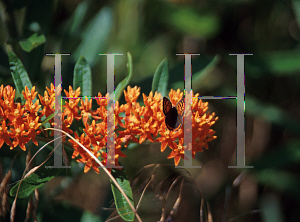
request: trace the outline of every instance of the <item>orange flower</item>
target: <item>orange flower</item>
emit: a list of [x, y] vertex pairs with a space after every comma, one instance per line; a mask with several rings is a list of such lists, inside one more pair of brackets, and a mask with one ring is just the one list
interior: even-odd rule
[[107, 104], [108, 92], [104, 98], [100, 92], [99, 91], [96, 101], [99, 106], [107, 106]]
[[55, 97], [55, 88], [53, 83], [51, 83], [50, 86], [50, 88], [46, 87], [47, 91], [48, 91], [49, 95], [54, 95]]
[[99, 124], [97, 128], [96, 125], [95, 120], [93, 120], [91, 125], [90, 125], [86, 123], [85, 125], [85, 129], [82, 130], [86, 133], [86, 136], [90, 139], [91, 143], [93, 146], [97, 146], [100, 141], [100, 134], [99, 136], [100, 129]]
[[21, 104], [19, 103], [17, 103], [17, 105], [16, 109], [12, 110], [11, 111], [8, 116], [8, 117], [11, 122], [10, 126], [11, 125], [15, 124], [20, 125], [24, 123], [23, 116], [25, 111], [24, 108], [21, 108]]
[[2, 147], [4, 142], [11, 147], [13, 147], [13, 145], [9, 138], [10, 136], [10, 134], [7, 130], [6, 121], [4, 120], [2, 120], [2, 125], [0, 125], [0, 148]]
[[34, 104], [32, 100], [27, 100], [25, 103], [25, 108], [27, 112], [28, 114], [29, 112], [29, 115], [33, 118], [38, 115], [39, 110], [41, 106], [40, 104], [39, 106], [39, 100], [36, 100], [36, 101]]
[[[121, 150], [121, 139], [116, 139], [115, 144], [115, 158], [108, 161], [108, 156], [112, 156], [113, 150], [109, 150], [110, 153], [108, 154], [103, 152], [102, 155], [102, 161], [101, 161], [104, 166], [106, 166], [108, 165], [107, 162], [111, 163], [109, 164], [115, 166], [121, 166], [118, 163], [118, 158], [121, 157], [125, 158], [127, 157]], [[107, 168], [109, 172], [111, 172], [111, 168]]]
[[14, 90], [11, 86], [7, 85], [4, 89], [3, 92], [3, 96], [4, 100], [14, 101], [15, 95], [15, 88]]
[[156, 131], [157, 126], [157, 122], [154, 122], [153, 124], [152, 116], [146, 123], [144, 118], [141, 119], [141, 132], [139, 140], [140, 145], [142, 143], [143, 143], [146, 138], [150, 141], [153, 142], [154, 142], [153, 138], [152, 138], [151, 134], [154, 134]]
[[18, 145], [20, 146], [22, 150], [26, 151], [25, 143], [29, 142], [28, 134], [29, 133], [24, 130], [24, 124], [20, 125], [18, 125], [15, 123], [13, 128], [10, 129], [11, 131], [12, 138], [14, 139], [13, 143], [13, 147], [10, 148], [12, 149]]
[[121, 120], [123, 120], [123, 117], [121, 117], [118, 115], [122, 112], [124, 112], [125, 108], [125, 106], [123, 105], [119, 106], [119, 101], [116, 101], [115, 104], [114, 115], [115, 113], [115, 127], [116, 129], [118, 124], [123, 128], [125, 128], [125, 126], [122, 122]]
[[[92, 157], [88, 156], [89, 157], [85, 156], [77, 160], [79, 162], [85, 163], [84, 173], [86, 173], [91, 169], [89, 168], [93, 168], [96, 173], [99, 173], [99, 164], [97, 163], [96, 162]], [[100, 153], [95, 150], [90, 150], [93, 154], [94, 156], [98, 158], [101, 154], [102, 153]]]
[[65, 105], [63, 105], [64, 110], [63, 113], [64, 118], [66, 115], [68, 120], [69, 120], [69, 124], [73, 124], [72, 123], [75, 117], [77, 120], [81, 119], [81, 115], [78, 114], [79, 109], [78, 104], [80, 100], [80, 98], [76, 98], [80, 95], [80, 87], [76, 89], [75, 93], [70, 85], [69, 88], [69, 92], [65, 90], [64, 91], [66, 95], [69, 102], [65, 101]]
[[186, 159], [188, 158], [185, 158], [184, 153], [185, 153], [184, 150], [183, 142], [184, 140], [182, 137], [179, 141], [179, 142], [178, 146], [174, 149], [172, 151], [167, 158], [170, 159], [170, 158], [174, 158], [175, 167], [176, 166], [178, 166], [180, 159], [181, 158], [182, 158]]
[[41, 123], [37, 122], [39, 121], [39, 117], [37, 117], [34, 119], [30, 118], [32, 117], [27, 116], [27, 121], [25, 122], [25, 126], [28, 131], [28, 137], [29, 141], [31, 139], [36, 146], [38, 146], [38, 142], [36, 141], [35, 136], [40, 134], [41, 132], [42, 131], [37, 129], [40, 127]]
[[[165, 118], [165, 117], [161, 108], [162, 106], [162, 102], [160, 101], [155, 103], [151, 106], [152, 117], [155, 120], [160, 127], [163, 122], [164, 122]], [[157, 131], [155, 136], [156, 138], [157, 134], [159, 128], [158, 126]]]
[[[62, 121], [62, 130], [70, 134], [73, 134], [73, 132], [70, 128], [70, 124], [69, 123], [71, 122], [70, 117], [65, 119]], [[66, 137], [63, 137], [63, 141], [65, 141]]]
[[176, 149], [177, 144], [173, 141], [181, 134], [182, 129], [178, 130], [177, 132], [171, 131], [169, 131], [166, 127], [164, 122], [163, 121], [162, 128], [162, 129], [160, 133], [158, 133], [162, 136], [156, 140], [159, 142], [161, 142], [161, 152], [163, 152], [166, 148], [168, 144], [171, 149]]
[[[87, 155], [88, 155], [83, 148], [76, 143], [76, 142], [71, 139], [67, 140], [72, 144], [73, 149], [74, 149], [72, 157], [73, 159], [77, 157], [79, 155], [85, 157]], [[75, 131], [74, 135], [75, 139], [85, 147], [88, 148], [90, 147], [90, 140], [88, 136], [87, 138], [83, 132], [80, 137], [79, 137], [77, 133]]]
[[[107, 138], [103, 137], [101, 138], [100, 132], [103, 132], [103, 124], [96, 124], [94, 120], [91, 125], [86, 124], [85, 127], [84, 131], [86, 134], [85, 136], [84, 132], [79, 138], [76, 132], [75, 133], [75, 139], [77, 140], [90, 151], [98, 158], [101, 154], [101, 150], [104, 146], [105, 144], [104, 140]], [[77, 157], [80, 153], [81, 158], [77, 159], [78, 163], [79, 162], [85, 163], [84, 173], [88, 172], [90, 168], [94, 168], [95, 172], [99, 173], [99, 169], [98, 168], [99, 166], [91, 156], [82, 148], [76, 143], [73, 140], [69, 139], [69, 142], [71, 142], [73, 146], [74, 150], [72, 157], [73, 158]], [[92, 150], [91, 148], [91, 144], [93, 148]]]
[[2, 116], [6, 119], [7, 119], [9, 115], [13, 112], [16, 106], [14, 102], [15, 95], [15, 91], [12, 87], [8, 86], [6, 86], [2, 91], [1, 89], [1, 93], [3, 97], [3, 101], [1, 97], [0, 100], [0, 104], [3, 110]]
[[137, 99], [140, 94], [140, 86], [138, 89], [136, 85], [134, 88], [131, 88], [129, 85], [127, 88], [127, 93], [124, 89], [124, 94], [125, 100], [130, 104], [134, 104], [132, 103], [136, 102]]
[[24, 91], [22, 92], [24, 96], [25, 100], [33, 101], [35, 98], [37, 94], [37, 92], [35, 92], [35, 87], [34, 85], [30, 91], [26, 85], [25, 87], [25, 93]]
[[[82, 119], [85, 127], [80, 137], [75, 132], [74, 137], [89, 150], [106, 165], [109, 163], [118, 167], [118, 157], [127, 157], [121, 150], [123, 142], [127, 146], [130, 140], [136, 143], [142, 143], [147, 139], [152, 142], [156, 141], [161, 142], [161, 153], [169, 146], [172, 151], [167, 158], [173, 158], [176, 166], [179, 164], [181, 158], [184, 158], [184, 124], [176, 131], [168, 130], [166, 127], [161, 94], [156, 92], [150, 92], [148, 96], [143, 94], [144, 107], [137, 102], [141, 90], [136, 86], [132, 89], [129, 85], [124, 93], [126, 104], [120, 105], [118, 101], [115, 102], [114, 109], [108, 109], [107, 106], [109, 97], [108, 93], [104, 98], [99, 92], [97, 102], [99, 106], [96, 111], [92, 110], [92, 100], [89, 101], [78, 98], [80, 94], [80, 87], [74, 91], [70, 85], [69, 91], [64, 90], [68, 99], [63, 106], [62, 121], [62, 130], [74, 134], [70, 127], [74, 120], [78, 120]], [[53, 83], [49, 89], [47, 86], [43, 97], [39, 95], [39, 100], [33, 103], [37, 94], [34, 86], [30, 91], [26, 86], [24, 92], [22, 92], [26, 100], [25, 105], [14, 102], [15, 96], [15, 90], [9, 86], [4, 87], [0, 85], [0, 116], [1, 120], [0, 131], [0, 149], [5, 141], [12, 149], [18, 145], [24, 150], [26, 150], [25, 144], [31, 140], [37, 145], [36, 135], [40, 134], [40, 120], [42, 116], [48, 117], [55, 112], [55, 93], [60, 93], [61, 87], [59, 86], [56, 91]], [[186, 133], [192, 133], [192, 144], [191, 149], [193, 159], [197, 152], [202, 152], [204, 148], [208, 148], [207, 143], [216, 138], [215, 131], [210, 128], [218, 119], [214, 114], [206, 113], [208, 109], [208, 102], [204, 103], [197, 98], [200, 94], [196, 94], [192, 101], [191, 108], [192, 113], [188, 114], [192, 119], [192, 129], [186, 129]], [[80, 157], [76, 160], [85, 164], [84, 172], [88, 172], [92, 167], [98, 174], [99, 170], [99, 165], [79, 146], [73, 141], [69, 139], [74, 149], [72, 158]], [[181, 99], [184, 93], [179, 90], [170, 90], [169, 98], [174, 107]], [[113, 135], [115, 138], [115, 150], [109, 150], [110, 153], [104, 152], [107, 142]], [[107, 130], [107, 122], [114, 122], [114, 126]], [[52, 118], [49, 122], [53, 126], [55, 124]], [[115, 157], [107, 159], [108, 156], [113, 156], [113, 152]], [[91, 116], [94, 119], [90, 122], [88, 121]], [[81, 107], [77, 106], [81, 100]], [[39, 112], [42, 104], [43, 110]], [[109, 115], [111, 118], [107, 119]], [[9, 139], [12, 138], [13, 142]]]
[[[44, 96], [43, 98], [40, 94], [39, 97], [40, 100], [42, 105], [43, 105], [42, 116], [45, 115], [47, 117], [54, 113], [55, 109], [54, 107], [55, 103], [55, 94], [51, 94], [49, 95], [47, 91], [44, 92]], [[52, 84], [51, 85], [52, 87]]]
[[176, 92], [175, 90], [171, 89], [169, 94], [170, 100], [173, 105], [176, 105], [178, 101], [179, 102], [183, 96], [183, 92], [180, 92], [180, 88], [179, 90], [178, 88]]
[[0, 87], [0, 100], [3, 96], [3, 90], [4, 88], [3, 83]]
[[92, 116], [92, 112], [93, 113], [91, 110], [92, 106], [92, 100], [91, 98], [89, 102], [87, 97], [86, 99], [85, 97], [85, 101], [84, 102], [82, 98], [81, 101], [81, 107], [78, 108], [80, 109], [83, 123], [86, 124], [90, 116]]

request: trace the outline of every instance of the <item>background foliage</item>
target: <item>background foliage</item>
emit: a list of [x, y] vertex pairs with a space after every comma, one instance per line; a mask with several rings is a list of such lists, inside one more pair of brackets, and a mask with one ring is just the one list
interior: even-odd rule
[[[67, 89], [73, 83], [73, 72], [76, 62], [82, 54], [90, 66], [92, 74], [92, 95], [106, 92], [106, 57], [97, 53], [122, 53], [124, 56], [117, 56], [115, 64], [115, 79], [116, 85], [127, 76], [127, 52], [131, 52], [133, 64], [133, 76], [129, 84], [140, 86], [142, 92], [148, 94], [151, 90], [151, 82], [156, 69], [163, 59], [168, 58], [169, 70], [168, 89], [184, 89], [184, 67], [183, 56], [176, 56], [176, 53], [198, 53], [202, 55], [193, 57], [193, 79], [192, 86], [194, 93], [199, 92], [201, 96], [234, 96], [236, 84], [236, 57], [227, 55], [231, 53], [253, 53], [253, 56], [245, 56], [246, 110], [245, 114], [246, 134], [246, 165], [254, 165], [254, 170], [249, 170], [238, 186], [232, 186], [233, 181], [241, 172], [237, 169], [227, 169], [231, 165], [235, 165], [236, 129], [236, 109], [234, 100], [210, 100], [210, 110], [220, 117], [213, 128], [219, 138], [209, 143], [209, 149], [197, 155], [193, 165], [201, 165], [202, 169], [188, 169], [205, 198], [209, 203], [213, 221], [221, 221], [227, 205], [225, 221], [298, 221], [300, 217], [299, 161], [300, 105], [298, 96], [300, 92], [300, 53], [299, 49], [300, 31], [300, 2], [296, 0], [287, 1], [283, 0], [247, 1], [240, 0], [228, 1], [168, 0], [72, 1], [32, 0], [14, 1], [2, 0], [0, 7], [1, 12], [0, 35], [0, 84], [14, 85], [9, 68], [7, 48], [11, 48], [22, 61], [33, 84], [41, 95], [54, 79], [54, 59], [44, 53], [71, 53], [71, 56], [63, 56], [62, 63], [63, 88]], [[40, 201], [37, 213], [39, 221], [103, 221], [113, 212], [105, 208], [110, 207], [112, 196], [108, 178], [100, 171], [100, 176], [93, 172], [83, 175], [82, 165], [72, 163], [72, 168], [68, 173], [54, 179], [40, 188]], [[168, 152], [160, 153], [160, 144], [138, 146], [124, 151], [129, 158], [121, 160], [129, 177], [146, 165], [153, 163], [173, 163], [173, 160], [166, 160]], [[186, 195], [178, 210], [180, 216], [175, 214], [172, 221], [199, 221], [198, 211], [199, 199], [187, 196], [193, 191], [188, 188], [182, 191]], [[144, 199], [140, 211], [143, 221], [157, 221], [160, 217], [161, 204], [151, 193]], [[17, 150], [10, 151], [8, 147], [3, 146], [0, 151], [1, 170], [0, 179], [6, 173]], [[20, 179], [25, 163], [25, 153], [18, 155], [12, 170], [12, 182]], [[19, 200], [18, 207], [17, 221], [25, 221], [26, 200]], [[40, 164], [47, 154], [41, 154], [36, 161]], [[35, 39], [35, 44], [27, 43]], [[119, 103], [124, 103], [123, 95]], [[35, 151], [36, 147], [32, 145], [31, 150]], [[256, 212], [250, 210], [261, 210]]]

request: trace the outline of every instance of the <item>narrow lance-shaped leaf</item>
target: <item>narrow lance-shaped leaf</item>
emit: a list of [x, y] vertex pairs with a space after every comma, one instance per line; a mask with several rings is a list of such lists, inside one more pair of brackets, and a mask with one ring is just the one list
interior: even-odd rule
[[[133, 221], [135, 215], [130, 206], [122, 194], [117, 188], [111, 180], [111, 185], [114, 198], [117, 210], [120, 216], [126, 221]], [[116, 170], [112, 169], [112, 174], [122, 189], [131, 201], [132, 205], [134, 205], [132, 191], [130, 185], [130, 183], [126, 175], [124, 170]]]
[[86, 27], [86, 29], [81, 32], [81, 41], [73, 56], [76, 58], [83, 54], [89, 63], [89, 64], [94, 65], [99, 58], [98, 54], [94, 52], [103, 52], [107, 46], [107, 41], [109, 37], [113, 24], [113, 13], [111, 7], [103, 7], [92, 19]]
[[92, 95], [92, 80], [91, 69], [85, 58], [82, 55], [78, 60], [75, 66], [74, 70], [73, 89], [74, 90], [76, 90], [79, 86], [81, 89], [81, 95], [84, 96], [91, 97]]
[[[30, 91], [32, 88], [32, 84], [26, 71], [26, 70], [21, 61], [13, 51], [9, 50], [8, 51], [9, 63], [12, 76], [14, 82], [16, 87], [17, 93], [21, 95], [22, 100], [24, 100], [24, 98], [22, 94], [20, 93], [23, 91], [25, 91], [25, 86], [27, 86]], [[37, 101], [36, 100], [36, 97], [35, 99], [33, 102]]]
[[152, 91], [153, 93], [156, 91], [160, 92], [163, 95], [161, 96], [166, 96], [167, 94], [167, 90], [169, 73], [168, 64], [168, 60], [165, 58], [159, 65], [156, 70], [153, 78], [152, 85]]
[[55, 113], [50, 114], [47, 118], [44, 116], [43, 115], [44, 118], [42, 120], [41, 126], [44, 126], [46, 128], [51, 126], [46, 124], [50, 121], [50, 120], [54, 118], [54, 115], [58, 112], [56, 109]]
[[128, 74], [126, 78], [121, 81], [118, 85], [115, 90], [115, 100], [118, 101], [121, 96], [122, 93], [124, 89], [129, 83], [132, 77], [133, 70], [132, 65], [132, 57], [130, 53], [128, 51], [127, 53], [128, 61], [127, 66], [128, 70]]

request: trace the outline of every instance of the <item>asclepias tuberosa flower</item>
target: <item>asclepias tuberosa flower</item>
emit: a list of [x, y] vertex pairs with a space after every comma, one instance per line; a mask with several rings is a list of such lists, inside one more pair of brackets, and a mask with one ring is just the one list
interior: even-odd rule
[[[62, 130], [70, 134], [98, 158], [100, 158], [105, 167], [110, 160], [113, 165], [118, 166], [118, 157], [126, 158], [126, 155], [122, 152], [122, 148], [126, 148], [130, 142], [141, 144], [146, 141], [154, 143], [159, 142], [161, 147], [161, 153], [168, 147], [172, 150], [168, 158], [174, 158], [174, 162], [177, 167], [181, 158], [184, 158], [184, 118], [183, 111], [184, 107], [183, 92], [172, 90], [169, 93], [169, 98], [163, 97], [157, 92], [150, 92], [149, 95], [142, 94], [143, 106], [138, 101], [140, 94], [140, 88], [127, 86], [127, 90], [124, 90], [125, 104], [119, 104], [119, 100], [115, 102], [113, 111], [115, 128], [114, 130], [115, 134], [111, 130], [107, 130], [107, 103], [108, 93], [104, 96], [99, 92], [96, 98], [97, 106], [96, 110], [92, 110], [92, 99], [80, 98], [80, 87], [75, 90], [70, 86], [68, 91], [64, 90], [66, 97], [62, 106]], [[37, 100], [34, 86], [30, 91], [26, 86], [23, 94], [25, 103], [16, 102], [15, 91], [11, 86], [0, 86], [0, 149], [5, 142], [12, 150], [18, 146], [26, 152], [26, 145], [30, 140], [37, 146], [39, 145], [36, 137], [43, 132], [42, 119], [46, 117], [51, 126], [55, 128], [55, 123], [53, 118], [49, 118], [55, 111], [55, 88], [52, 83], [49, 89], [47, 86], [43, 96], [39, 94]], [[202, 152], [203, 148], [208, 149], [208, 142], [216, 138], [215, 131], [211, 128], [219, 118], [214, 115], [216, 114], [207, 112], [208, 108], [208, 103], [198, 99], [198, 93], [193, 96], [191, 107], [192, 113], [192, 145], [191, 150], [193, 159], [197, 152]], [[85, 164], [84, 172], [88, 172], [92, 168], [95, 172], [99, 173], [99, 165], [76, 143], [70, 139], [67, 142], [64, 138], [63, 143], [69, 142], [72, 145], [73, 151], [72, 157], [77, 161]], [[113, 159], [107, 160], [107, 136], [114, 135], [115, 150]], [[84, 127], [80, 133], [72, 131], [71, 126], [75, 121], [81, 121]]]

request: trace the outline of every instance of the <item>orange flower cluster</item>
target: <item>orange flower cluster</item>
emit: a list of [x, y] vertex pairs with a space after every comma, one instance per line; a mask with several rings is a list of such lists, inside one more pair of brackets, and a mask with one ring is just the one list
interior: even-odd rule
[[[92, 100], [79, 98], [80, 94], [80, 87], [74, 91], [70, 85], [69, 91], [64, 90], [67, 98], [63, 106], [62, 119], [62, 129], [70, 134], [74, 134], [70, 127], [74, 120], [82, 120], [84, 126], [83, 133], [79, 136], [75, 131], [74, 135], [77, 140], [98, 158], [100, 158], [105, 167], [108, 163], [118, 166], [118, 157], [127, 157], [121, 150], [123, 144], [125, 148], [130, 141], [141, 144], [146, 140], [153, 142], [161, 142], [161, 151], [163, 152], [168, 145], [172, 150], [168, 158], [174, 158], [175, 164], [177, 166], [181, 158], [184, 158], [184, 125], [178, 131], [171, 131], [166, 128], [165, 117], [163, 111], [162, 96], [158, 93], [153, 94], [151, 91], [148, 97], [143, 93], [144, 106], [141, 106], [137, 101], [140, 94], [140, 88], [127, 86], [127, 91], [124, 90], [125, 99], [127, 103], [121, 106], [116, 100], [114, 109], [110, 110], [114, 112], [115, 136], [112, 128], [107, 132], [107, 114], [108, 94], [104, 97], [99, 93], [95, 98], [99, 107], [95, 110], [92, 110]], [[52, 83], [50, 88], [47, 87], [44, 96], [38, 95], [42, 105], [42, 111], [38, 100], [34, 101], [36, 96], [35, 87], [30, 91], [26, 88], [23, 94], [26, 102], [23, 106], [19, 103], [14, 102], [15, 94], [15, 90], [8, 86], [4, 88], [1, 85], [0, 92], [0, 116], [1, 120], [0, 131], [0, 149], [5, 141], [12, 149], [18, 145], [24, 150], [26, 150], [25, 144], [31, 140], [38, 146], [35, 136], [40, 134], [41, 118], [43, 116], [48, 117], [54, 113], [55, 109], [55, 89]], [[198, 94], [193, 97], [192, 110], [192, 154], [194, 159], [196, 153], [203, 151], [202, 148], [208, 148], [207, 143], [217, 137], [214, 135], [215, 131], [209, 128], [214, 124], [218, 117], [214, 117], [215, 114], [206, 113], [209, 104], [197, 99]], [[70, 139], [68, 140], [72, 145], [74, 150], [72, 158], [77, 158], [76, 160], [85, 164], [84, 172], [88, 172], [91, 167], [98, 173], [99, 171], [99, 165], [74, 141]], [[114, 134], [115, 142], [114, 158], [106, 158], [110, 155], [106, 152], [107, 144], [107, 137], [112, 137]], [[171, 103], [174, 105], [182, 98], [183, 94], [179, 89], [176, 91], [172, 90], [169, 94]], [[54, 126], [53, 118], [48, 121]]]
[[3, 146], [4, 142], [12, 149], [18, 145], [25, 151], [26, 149], [25, 144], [32, 140], [35, 145], [39, 145], [35, 138], [36, 135], [40, 134], [41, 130], [39, 130], [40, 124], [40, 117], [38, 113], [41, 106], [38, 100], [34, 101], [37, 93], [34, 86], [30, 91], [26, 86], [25, 91], [26, 92], [22, 92], [26, 101], [24, 105], [21, 105], [21, 103], [14, 103], [15, 95], [15, 89], [9, 86], [4, 87], [1, 84], [0, 91], [0, 119], [1, 123], [0, 128], [0, 148]]
[[[120, 132], [119, 136], [122, 138], [126, 138], [127, 144], [130, 139], [141, 144], [146, 138], [152, 142], [161, 142], [161, 153], [166, 149], [167, 145], [172, 149], [172, 151], [168, 158], [174, 158], [175, 165], [177, 166], [181, 158], [184, 158], [184, 124], [178, 131], [171, 131], [166, 128], [165, 121], [165, 117], [163, 113], [163, 109], [162, 98], [160, 93], [155, 92], [154, 97], [151, 91], [148, 97], [143, 93], [143, 101], [146, 106], [140, 106], [138, 102], [136, 102], [139, 95], [140, 88], [128, 86], [127, 91], [124, 91], [125, 99], [127, 104], [121, 106], [125, 111], [125, 130]], [[193, 98], [192, 109], [192, 156], [194, 159], [196, 152], [202, 152], [204, 148], [208, 149], [208, 142], [216, 138], [215, 131], [209, 128], [219, 119], [215, 117], [215, 113], [206, 113], [208, 106], [208, 102], [204, 103], [197, 98], [200, 94], [196, 94]], [[176, 91], [171, 89], [169, 95], [171, 103], [175, 106], [182, 99], [183, 93], [179, 89]], [[178, 143], [174, 142], [178, 140]]]

